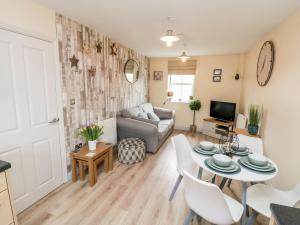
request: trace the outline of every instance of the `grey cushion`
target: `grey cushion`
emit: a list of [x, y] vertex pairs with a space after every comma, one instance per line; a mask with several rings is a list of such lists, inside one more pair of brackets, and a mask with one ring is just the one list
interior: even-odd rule
[[144, 112], [140, 112], [138, 115], [138, 117], [145, 119], [149, 119], [147, 115], [148, 114]]
[[169, 129], [167, 125], [160, 125], [159, 123], [158, 127], [158, 131], [159, 139], [163, 139], [167, 133], [168, 133]]
[[156, 107], [154, 107], [154, 113], [161, 119], [172, 119], [174, 115], [174, 111], [169, 109], [162, 108]]
[[159, 121], [159, 125], [164, 125], [168, 126], [169, 130], [170, 129], [172, 128], [174, 124], [174, 120], [172, 119], [168, 119], [170, 120], [161, 120]]
[[137, 117], [134, 116], [130, 118], [133, 119], [144, 122], [155, 125], [157, 127], [158, 127], [159, 121], [154, 121], [149, 119], [145, 119], [141, 117]]
[[160, 121], [160, 118], [153, 112], [148, 112], [148, 114], [147, 114], [149, 119], [155, 121]]
[[147, 113], [151, 112], [155, 112], [153, 111], [153, 107], [151, 103], [145, 103], [140, 106], [143, 111]]
[[139, 113], [143, 113], [143, 111], [138, 107], [132, 107], [134, 108], [130, 108], [122, 110], [122, 116], [125, 117], [129, 117], [129, 118], [134, 116], [137, 117]]

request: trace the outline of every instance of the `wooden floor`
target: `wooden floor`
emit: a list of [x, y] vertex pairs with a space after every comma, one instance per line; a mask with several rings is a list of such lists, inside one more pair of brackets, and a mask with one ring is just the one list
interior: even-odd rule
[[[18, 215], [20, 225], [43, 225], [47, 224], [56, 225], [130, 225], [182, 225], [188, 210], [184, 200], [182, 184], [179, 188], [172, 202], [167, 201], [177, 177], [175, 153], [170, 144], [170, 139], [168, 139], [156, 154], [148, 154], [145, 160], [141, 163], [131, 166], [127, 166], [115, 161], [113, 171], [106, 174], [100, 171], [97, 184], [93, 187], [89, 187], [87, 180], [83, 182], [79, 181], [75, 183], [69, 182], [63, 185], [59, 188], [34, 205]], [[213, 141], [215, 140], [203, 135], [180, 131], [174, 131], [173, 135], [180, 133], [184, 133], [189, 139], [192, 145], [203, 139]], [[225, 188], [225, 192], [239, 200], [240, 187], [237, 182], [233, 182], [231, 189]], [[256, 225], [268, 225], [267, 219], [260, 216]], [[194, 219], [193, 225], [199, 224]], [[204, 220], [201, 224], [208, 224]]]

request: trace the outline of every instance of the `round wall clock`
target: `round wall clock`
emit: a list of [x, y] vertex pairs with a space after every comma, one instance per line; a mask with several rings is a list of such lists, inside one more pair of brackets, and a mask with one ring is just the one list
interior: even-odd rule
[[269, 41], [266, 41], [263, 45], [260, 51], [260, 52], [257, 64], [257, 81], [260, 86], [266, 86], [268, 82], [270, 79], [272, 73], [274, 62], [274, 46], [273, 42]]

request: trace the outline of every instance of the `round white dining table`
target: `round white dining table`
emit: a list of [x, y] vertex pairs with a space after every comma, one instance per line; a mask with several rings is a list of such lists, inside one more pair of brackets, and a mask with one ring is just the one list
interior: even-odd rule
[[[201, 178], [202, 174], [202, 170], [204, 169], [204, 170], [227, 179], [230, 179], [242, 182], [242, 204], [244, 208], [241, 224], [246, 224], [246, 220], [247, 218], [246, 213], [247, 191], [247, 187], [248, 183], [252, 183], [263, 182], [267, 181], [273, 178], [277, 175], [278, 171], [278, 167], [277, 166], [274, 162], [269, 159], [268, 160], [275, 166], [276, 170], [276, 172], [267, 174], [265, 174], [253, 171], [242, 166], [240, 166], [241, 168], [240, 172], [235, 174], [229, 174], [218, 172], [212, 169], [207, 166], [206, 165], [204, 161], [211, 156], [206, 156], [198, 153], [192, 150], [191, 155], [192, 158], [199, 167], [199, 173], [198, 177]], [[238, 156], [233, 156], [233, 161], [237, 162], [240, 157]], [[220, 147], [217, 144], [216, 147]]]

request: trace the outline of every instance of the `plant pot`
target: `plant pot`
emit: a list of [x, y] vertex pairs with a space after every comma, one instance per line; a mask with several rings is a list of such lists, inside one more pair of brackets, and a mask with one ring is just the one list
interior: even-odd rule
[[194, 133], [197, 131], [197, 126], [195, 125], [190, 125], [190, 131]]
[[96, 146], [97, 142], [96, 140], [92, 141], [88, 141], [88, 145], [89, 151], [95, 151], [96, 150]]
[[248, 130], [249, 134], [253, 135], [257, 135], [258, 131], [258, 126], [248, 125]]

